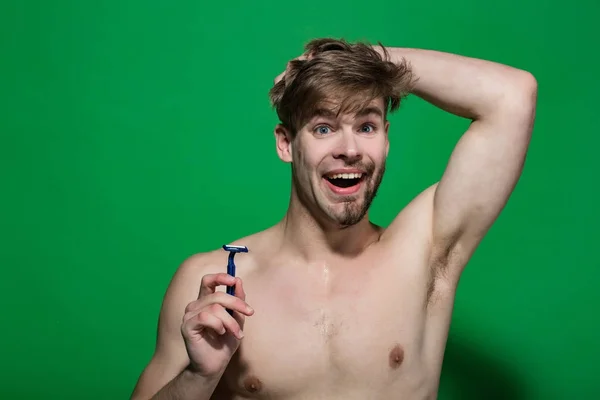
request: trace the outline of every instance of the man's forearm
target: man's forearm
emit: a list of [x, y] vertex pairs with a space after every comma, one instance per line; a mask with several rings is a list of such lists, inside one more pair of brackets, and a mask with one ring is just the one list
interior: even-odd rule
[[404, 59], [408, 61], [417, 79], [412, 93], [445, 110], [459, 116], [475, 120], [479, 120], [502, 113], [518, 111], [523, 101], [530, 101], [531, 94], [535, 91], [535, 80], [531, 74], [521, 70], [497, 63], [438, 51], [388, 47], [391, 59], [396, 62]]
[[167, 384], [156, 394], [152, 398], [152, 400], [209, 400], [219, 381], [219, 377], [211, 378], [205, 378], [186, 369]]

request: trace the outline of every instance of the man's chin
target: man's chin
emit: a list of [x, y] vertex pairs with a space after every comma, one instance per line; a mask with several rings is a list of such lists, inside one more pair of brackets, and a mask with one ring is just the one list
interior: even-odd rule
[[330, 219], [339, 227], [346, 228], [357, 224], [365, 218], [366, 212], [360, 207], [356, 207], [357, 205], [353, 204], [349, 207], [348, 202], [344, 205], [340, 204], [336, 205], [336, 208], [342, 208], [342, 210], [331, 210], [328, 214]]
[[349, 228], [358, 224], [363, 220], [364, 216], [360, 216], [358, 217], [347, 217], [340, 220], [338, 220], [338, 226], [343, 229], [348, 228]]

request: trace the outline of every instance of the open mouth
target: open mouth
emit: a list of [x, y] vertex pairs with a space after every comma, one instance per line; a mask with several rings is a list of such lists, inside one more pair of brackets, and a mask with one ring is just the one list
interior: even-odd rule
[[330, 188], [335, 192], [341, 194], [349, 194], [354, 192], [358, 190], [362, 181], [363, 181], [366, 175], [363, 173], [337, 173], [333, 174], [325, 175], [324, 178]]

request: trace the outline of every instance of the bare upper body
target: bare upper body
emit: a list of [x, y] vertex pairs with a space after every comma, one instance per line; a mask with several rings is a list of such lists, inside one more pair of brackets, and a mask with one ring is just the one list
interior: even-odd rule
[[[295, 154], [283, 134], [276, 138], [281, 160], [293, 162], [297, 170], [288, 214], [278, 225], [230, 244], [248, 246], [249, 252], [236, 255], [237, 275], [243, 282], [246, 302], [255, 312], [244, 320], [241, 343], [214, 387], [210, 398], [222, 400], [245, 399], [436, 399], [455, 292], [464, 266], [506, 202], [520, 174], [529, 140], [535, 105], [535, 81], [526, 73], [488, 62], [468, 60], [441, 53], [398, 49], [398, 57], [408, 55], [420, 78], [415, 93], [441, 107], [475, 120], [456, 148], [441, 181], [423, 191], [384, 229], [371, 224], [367, 215], [342, 229], [322, 221], [334, 220], [365, 197], [373, 170], [363, 178], [364, 185], [352, 195], [329, 192], [321, 174], [354, 159], [363, 159], [379, 166], [387, 155], [387, 124], [384, 138], [372, 129], [363, 130], [363, 117], [333, 122], [325, 130], [320, 119], [318, 140], [308, 133], [293, 140]], [[139, 379], [132, 398], [209, 398], [198, 394], [186, 396], [195, 378], [182, 377], [190, 362], [180, 330], [187, 306], [196, 300], [205, 275], [225, 272], [227, 253], [220, 249], [190, 257], [178, 270], [166, 293], [160, 317], [156, 352]], [[467, 92], [468, 79], [489, 83]], [[444, 73], [456, 78], [453, 86]]]
[[[455, 279], [444, 271], [445, 265], [436, 258], [427, 226], [431, 224], [431, 206], [434, 188], [430, 188], [408, 206], [395, 224], [393, 234], [374, 226], [363, 252], [355, 257], [336, 257], [307, 261], [286, 250], [281, 238], [283, 229], [280, 225], [232, 243], [247, 246], [250, 252], [236, 255], [237, 274], [243, 281], [247, 302], [256, 312], [246, 319], [241, 343], [211, 399], [387, 399], [391, 398], [422, 399], [435, 398], [454, 297]], [[201, 280], [205, 274], [225, 272], [227, 253], [221, 250], [193, 257], [182, 267], [179, 290], [173, 312], [178, 316], [173, 319], [180, 323], [186, 305], [196, 299]], [[188, 360], [184, 350], [170, 361], [184, 368]], [[172, 328], [180, 329], [175, 322]]]
[[[397, 231], [390, 239], [383, 230], [375, 230], [363, 253], [353, 258], [335, 257], [306, 262], [280, 251], [279, 227], [239, 241], [248, 244], [251, 253], [239, 256], [238, 271], [244, 282], [246, 300], [255, 310], [255, 314], [246, 319], [243, 342], [224, 375], [214, 399], [388, 399], [393, 398], [420, 399], [435, 398], [453, 300], [454, 280], [446, 278], [432, 257], [431, 240], [425, 227], [432, 221], [430, 211], [433, 191], [429, 190], [406, 209]], [[214, 271], [223, 271], [223, 254], [217, 254]]]

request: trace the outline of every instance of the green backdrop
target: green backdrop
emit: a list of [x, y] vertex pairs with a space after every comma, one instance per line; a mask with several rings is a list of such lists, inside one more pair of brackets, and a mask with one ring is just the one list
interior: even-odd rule
[[[598, 38], [599, 3], [591, 0], [560, 1], [509, 0], [488, 3], [474, 0], [442, 1], [300, 2], [226, 2], [130, 0], [32, 2], [12, 0], [0, 4], [0, 126], [1, 208], [0, 292], [3, 315], [0, 333], [0, 399], [126, 399], [153, 350], [157, 316], [164, 291], [179, 262], [194, 253], [208, 250], [276, 223], [287, 209], [290, 168], [277, 160], [272, 129], [277, 120], [268, 103], [267, 91], [288, 60], [300, 54], [303, 44], [312, 38], [326, 36], [382, 41], [385, 45], [430, 48], [503, 62], [533, 72], [539, 81], [538, 117], [525, 171], [511, 201], [475, 255], [461, 280], [441, 382], [440, 399], [600, 399], [598, 372], [600, 316], [597, 288], [600, 277], [597, 228], [600, 224], [598, 98], [600, 92]], [[468, 123], [412, 97], [392, 119], [390, 166], [372, 213], [374, 221], [386, 225], [411, 198], [440, 177], [451, 150]]]

